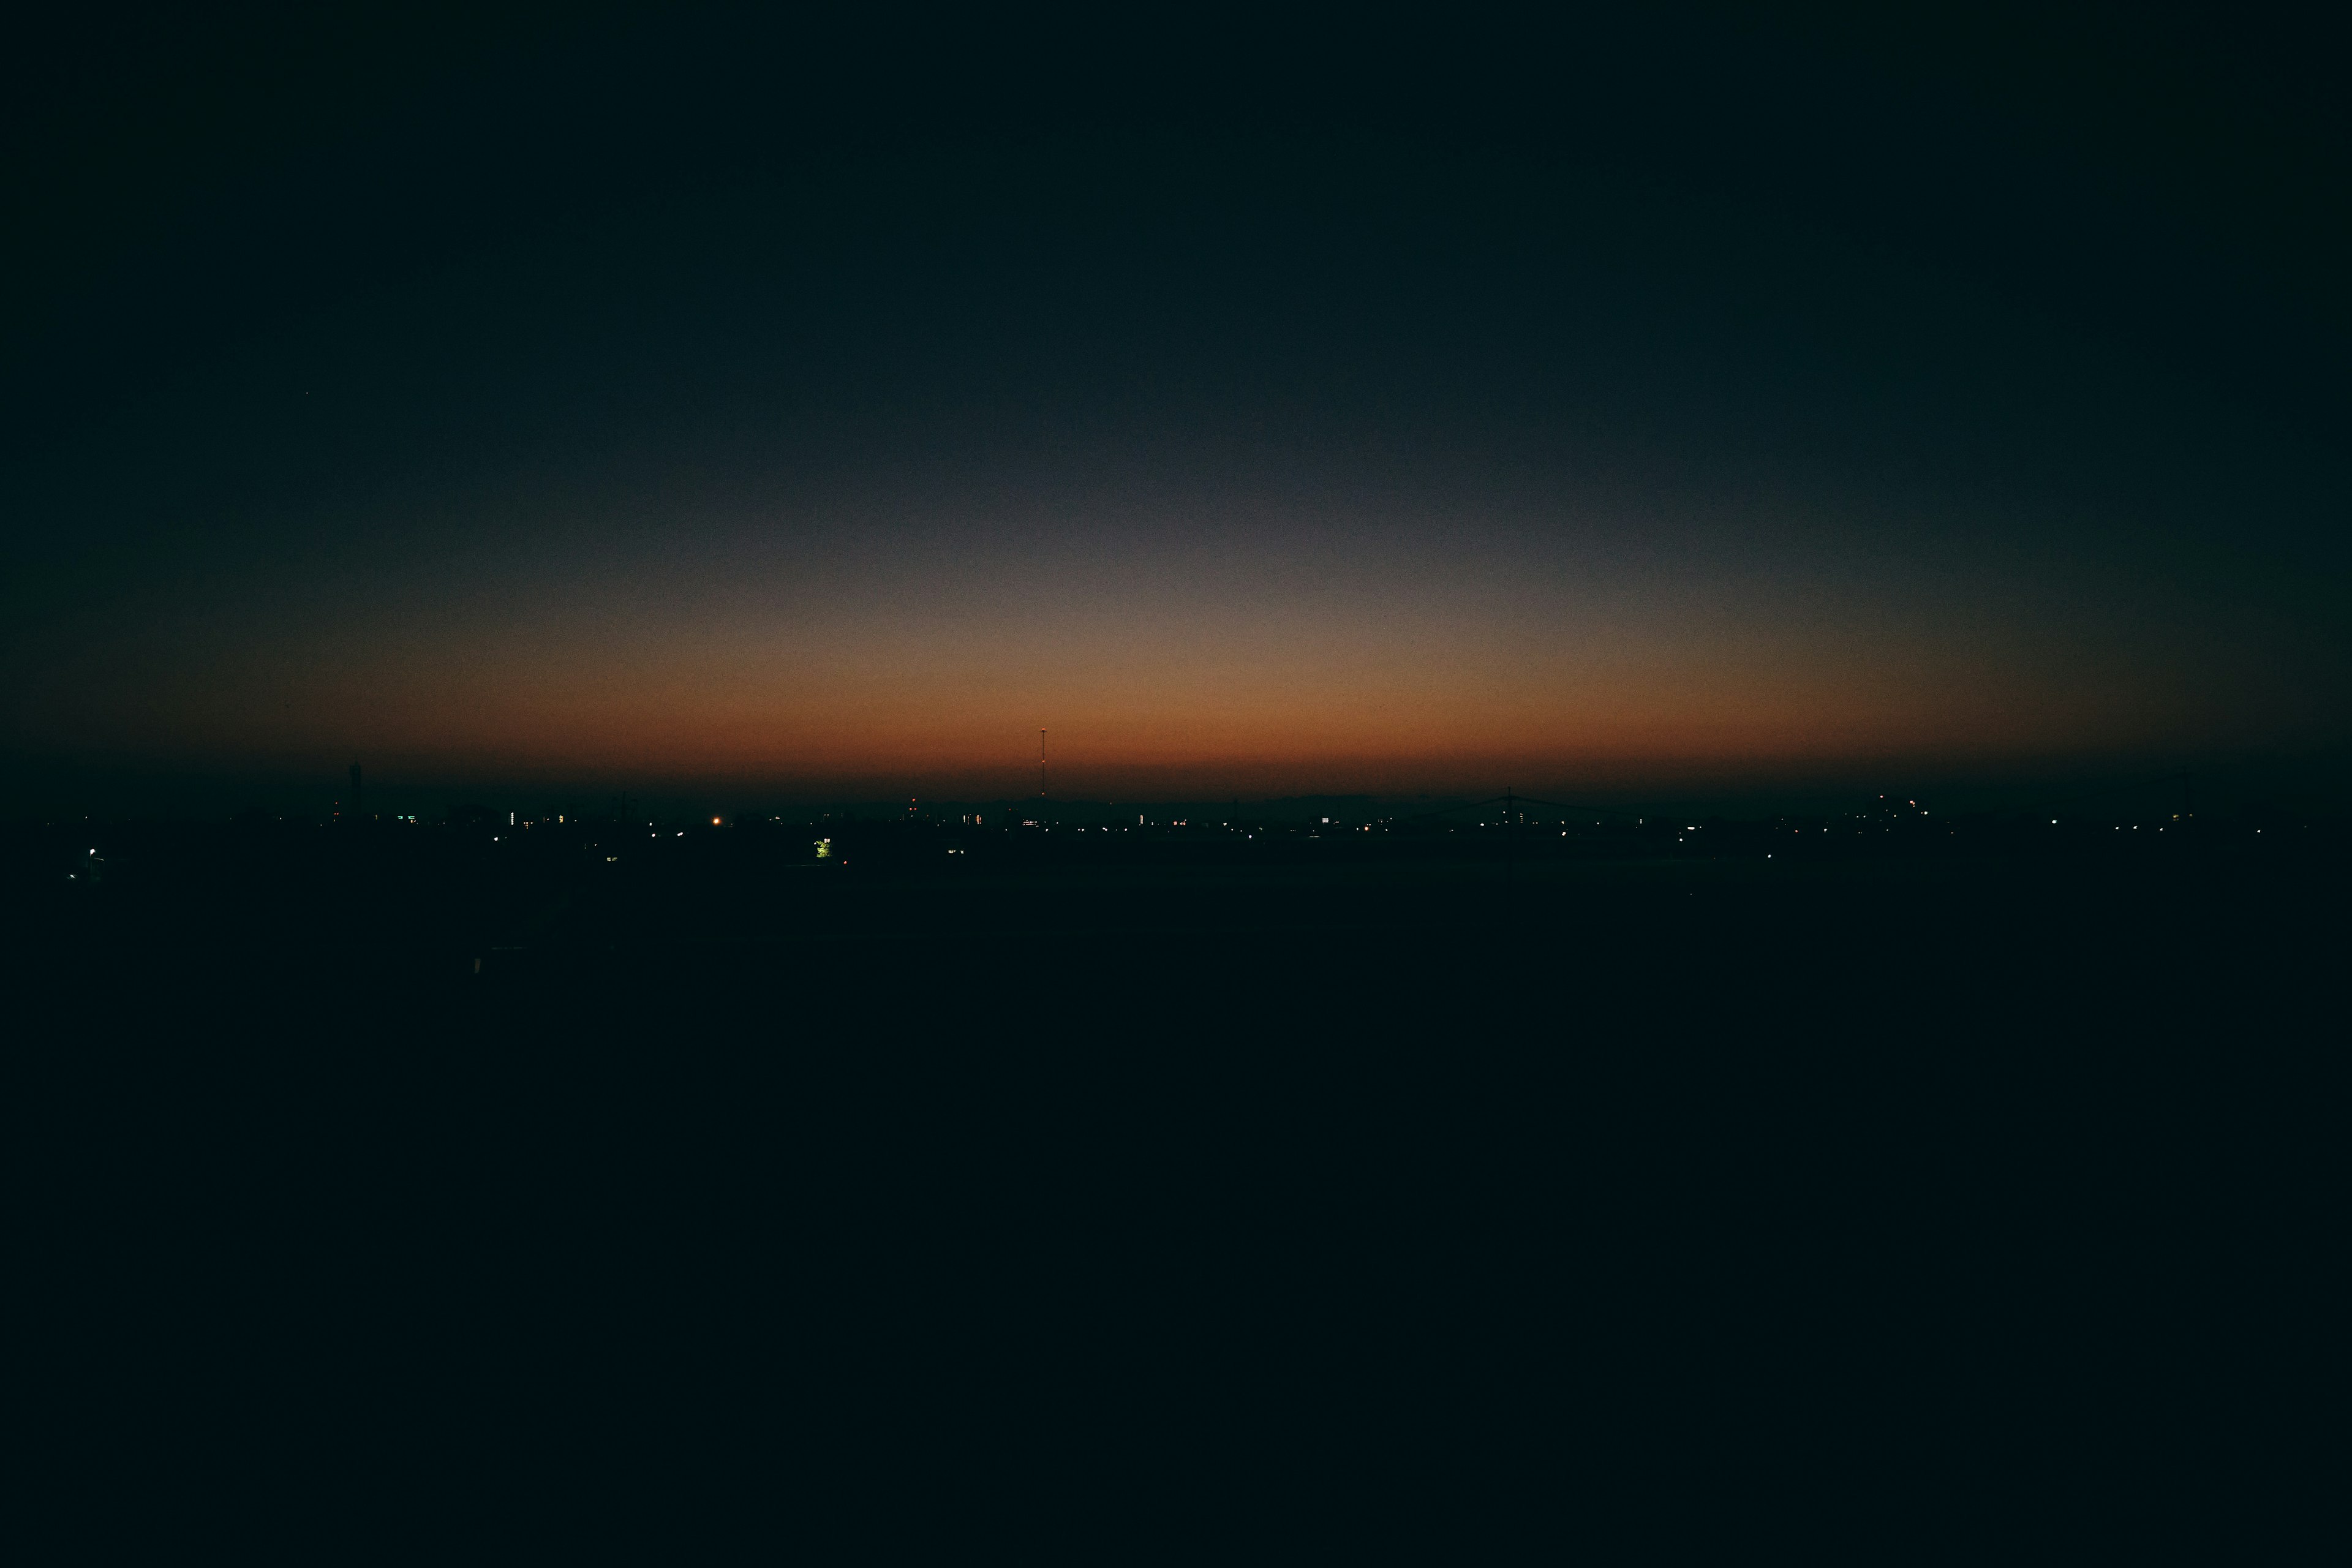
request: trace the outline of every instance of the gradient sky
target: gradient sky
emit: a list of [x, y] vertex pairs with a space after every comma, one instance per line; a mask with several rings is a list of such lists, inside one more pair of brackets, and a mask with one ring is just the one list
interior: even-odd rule
[[1968, 10], [1872, 25], [1819, 7], [1740, 23], [1704, 9], [1539, 33], [1459, 19], [1444, 37], [1181, 16], [1085, 34], [901, 17], [864, 31], [664, 8], [316, 19], [260, 10], [43, 35], [8, 132], [15, 227], [5, 353], [5, 752], [15, 805], [112, 777], [212, 776], [325, 788], [356, 755], [383, 781], [982, 796], [1028, 788], [1042, 725], [1064, 789], [1137, 796], [1927, 776], [2342, 755], [2352, 709], [2345, 123], [2314, 39], [2183, 11]]

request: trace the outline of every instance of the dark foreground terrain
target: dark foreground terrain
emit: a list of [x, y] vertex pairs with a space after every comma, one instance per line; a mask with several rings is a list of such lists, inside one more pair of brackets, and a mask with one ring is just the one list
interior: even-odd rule
[[1680, 1560], [1728, 1546], [1977, 1562], [1991, 1553], [2112, 1557], [2153, 1536], [2193, 1556], [2314, 1561], [2311, 1500], [2333, 1483], [2342, 1252], [2344, 866], [2332, 852], [1501, 860], [1472, 854], [1149, 863], [1108, 854], [957, 868], [678, 858], [634, 880], [446, 874], [373, 858], [251, 860], [112, 851], [100, 895], [15, 905], [7, 1058], [25, 1348], [40, 1412], [28, 1479], [74, 1519], [85, 1558], [158, 1531], [196, 1554], [387, 1558], [530, 1551], [582, 1526], [630, 1554], [901, 1558], [939, 1550], [1090, 1560], [1224, 1552], [1330, 1557], [1367, 1532], [1399, 1554]]

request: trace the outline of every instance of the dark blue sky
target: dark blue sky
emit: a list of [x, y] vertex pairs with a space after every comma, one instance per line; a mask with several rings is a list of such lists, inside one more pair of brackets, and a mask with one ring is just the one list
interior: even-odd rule
[[1451, 16], [1423, 31], [1174, 14], [1088, 31], [900, 16], [861, 29], [705, 12], [230, 13], [39, 33], [7, 142], [16, 227], [1, 375], [11, 690], [0, 737], [25, 802], [126, 776], [331, 777], [356, 753], [381, 777], [987, 794], [1018, 782], [1039, 725], [1054, 729], [1072, 788], [1150, 794], [1783, 780], [2340, 758], [2347, 721], [2346, 138], [2321, 40], [2245, 14], [2139, 9], [1918, 12], [1898, 25], [1816, 7], [1758, 17], [1683, 9], [1601, 27]]

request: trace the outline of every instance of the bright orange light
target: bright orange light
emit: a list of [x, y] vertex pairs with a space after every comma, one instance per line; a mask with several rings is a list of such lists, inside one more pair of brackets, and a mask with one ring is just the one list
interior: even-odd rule
[[713, 826], [719, 826], [722, 820], [717, 816], [713, 816], [712, 823]]

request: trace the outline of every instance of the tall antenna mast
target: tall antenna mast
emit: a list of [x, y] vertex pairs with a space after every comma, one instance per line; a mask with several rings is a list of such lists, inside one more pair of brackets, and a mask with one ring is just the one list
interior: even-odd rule
[[1042, 726], [1039, 731], [1039, 755], [1038, 759], [1039, 783], [1038, 795], [1040, 799], [1045, 798], [1047, 792], [1046, 747], [1046, 731]]

